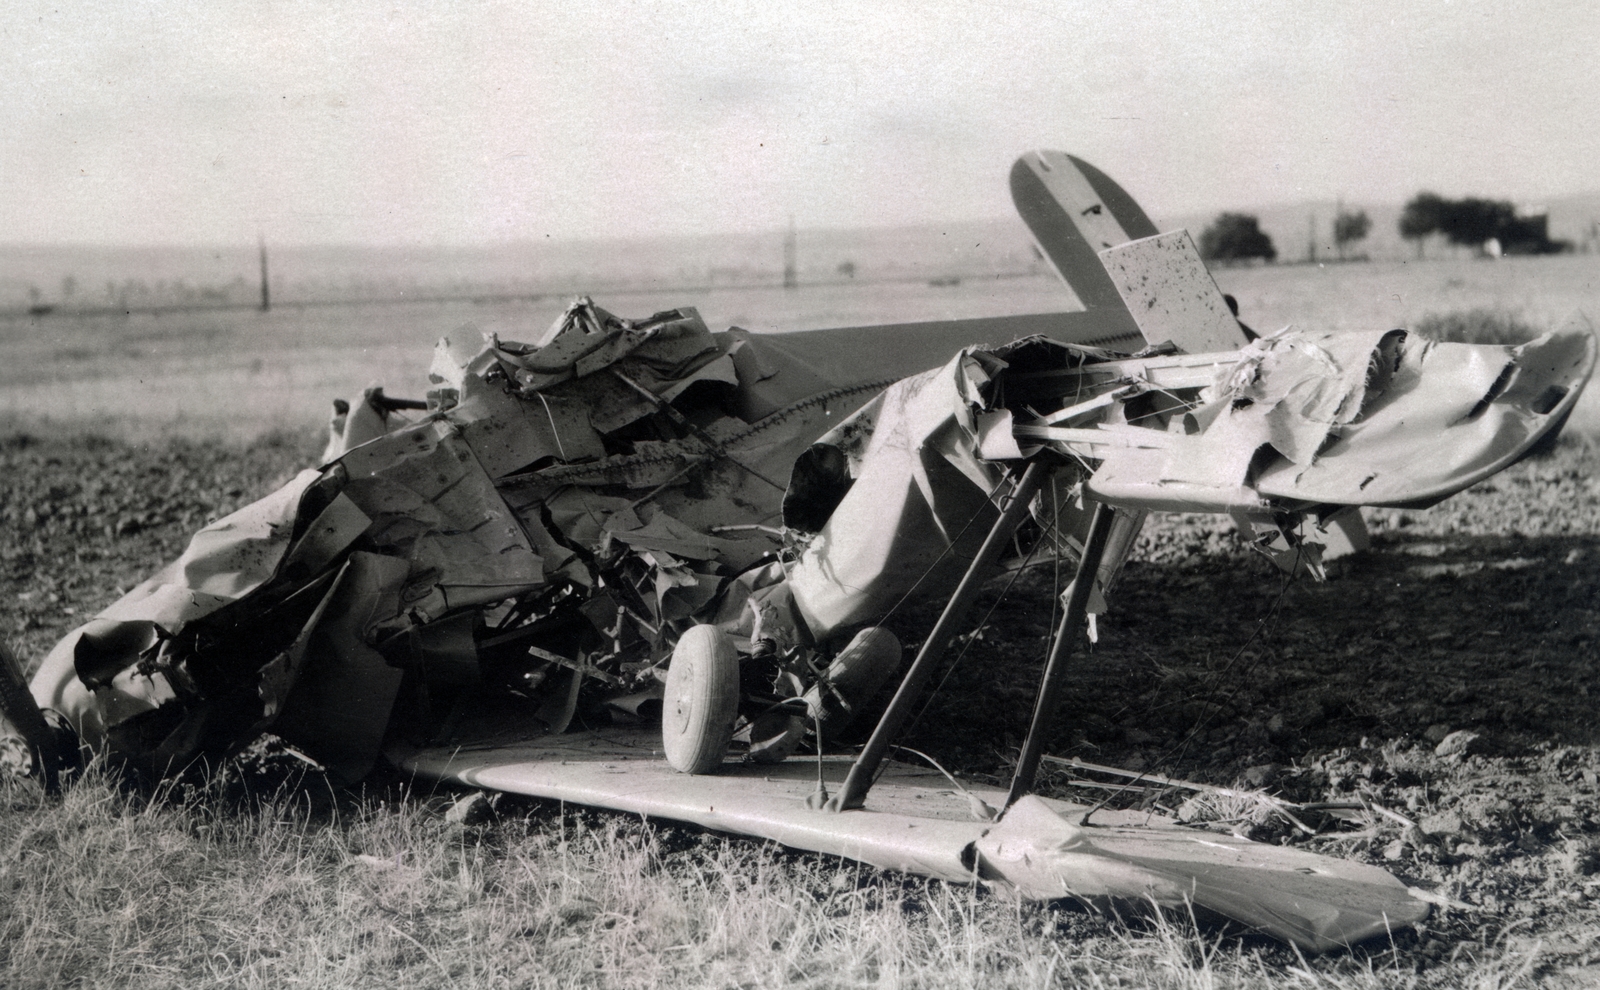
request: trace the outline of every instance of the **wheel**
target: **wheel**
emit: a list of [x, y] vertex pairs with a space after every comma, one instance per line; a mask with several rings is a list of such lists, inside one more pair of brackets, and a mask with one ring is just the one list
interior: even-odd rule
[[670, 659], [663, 700], [662, 731], [663, 746], [668, 763], [677, 771], [693, 774], [706, 774], [721, 764], [729, 746], [737, 713], [739, 672], [737, 651], [726, 635], [715, 626], [704, 624], [689, 629], [679, 640]]
[[852, 722], [855, 709], [871, 699], [900, 665], [903, 649], [894, 634], [884, 627], [870, 627], [860, 630], [829, 666], [821, 682], [812, 686], [803, 697], [825, 741], [833, 738]]

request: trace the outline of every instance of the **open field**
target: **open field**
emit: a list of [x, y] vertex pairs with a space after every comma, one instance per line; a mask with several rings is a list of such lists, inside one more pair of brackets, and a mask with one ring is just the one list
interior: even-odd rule
[[[567, 298], [551, 295], [531, 302], [474, 304], [469, 302], [280, 307], [268, 313], [234, 310], [85, 317], [70, 315], [0, 317], [0, 415], [21, 423], [51, 422], [126, 436], [161, 435], [254, 437], [274, 430], [325, 423], [332, 397], [352, 398], [369, 384], [382, 383], [393, 395], [421, 395], [434, 341], [453, 332], [494, 332], [513, 340], [534, 340], [562, 310]], [[1534, 327], [1553, 328], [1588, 306], [1600, 323], [1600, 255], [1577, 255], [1487, 262], [1468, 260], [1222, 269], [1217, 281], [1240, 300], [1242, 318], [1263, 333], [1290, 323], [1339, 327], [1409, 326], [1429, 315], [1485, 308], [1509, 313]], [[642, 316], [673, 306], [697, 306], [712, 329], [788, 330], [1075, 309], [1072, 294], [1052, 277], [971, 278], [939, 289], [915, 282], [776, 289], [724, 289], [693, 294], [668, 291], [602, 295], [595, 301], [621, 315]], [[1577, 422], [1600, 428], [1599, 400], [1589, 397]]]
[[[1169, 515], [1153, 521], [1112, 600], [1095, 652], [1079, 661], [1051, 752], [1213, 783], [1237, 782], [1298, 800], [1365, 804], [1353, 821], [1312, 818], [1313, 836], [1259, 809], [1206, 806], [1166, 787], [1119, 796], [1259, 837], [1376, 863], [1458, 905], [1415, 932], [1320, 960], [1186, 923], [1118, 923], [1066, 905], [1020, 906], [998, 892], [920, 881], [669, 825], [510, 800], [468, 827], [444, 820], [448, 796], [413, 795], [392, 779], [338, 794], [283, 755], [240, 762], [207, 788], [136, 796], [93, 774], [58, 805], [44, 805], [28, 783], [0, 782], [0, 985], [757, 986], [1576, 987], [1600, 982], [1600, 680], [1592, 662], [1600, 639], [1600, 457], [1593, 424], [1543, 459], [1529, 460], [1430, 511], [1374, 514], [1375, 553], [1335, 567], [1327, 584], [1291, 583], [1236, 541], [1227, 520]], [[129, 318], [77, 324], [49, 319], [0, 324], [0, 390], [10, 422], [0, 449], [0, 629], [28, 660], [178, 551], [198, 524], [262, 494], [314, 457], [327, 400], [379, 379], [395, 394], [417, 394], [433, 337], [469, 321], [517, 340], [539, 333], [562, 302], [513, 307], [405, 306]], [[1332, 319], [1342, 326], [1406, 325], [1429, 315], [1490, 308], [1542, 326], [1587, 303], [1600, 261], [1580, 258], [1224, 270], [1218, 279], [1257, 329]], [[910, 743], [977, 777], [1003, 772], [1022, 732], [1047, 625], [1051, 575], [1035, 570], [979, 605], [994, 618], [968, 646]], [[625, 315], [696, 303], [714, 327], [787, 328], [1058, 309], [1067, 293], [1045, 280], [1008, 280], [938, 289], [908, 285], [820, 293], [726, 292], [695, 299], [638, 296], [598, 301]], [[1481, 734], [1466, 754], [1437, 756], [1433, 744], [1456, 728]], [[1049, 785], [1080, 798], [1107, 792], [1057, 776]], [[919, 640], [932, 615], [906, 615], [902, 640]]]
[[[569, 297], [552, 296], [520, 303], [405, 303], [352, 306], [279, 307], [266, 314], [244, 310], [82, 317], [69, 315], [0, 319], [0, 413], [23, 421], [86, 425], [127, 436], [149, 433], [249, 438], [271, 430], [325, 423], [333, 397], [356, 398], [368, 384], [384, 384], [391, 395], [421, 396], [434, 343], [446, 334], [494, 332], [509, 340], [535, 340], [564, 309]], [[1041, 279], [990, 279], [941, 290], [914, 283], [842, 286], [789, 292], [779, 289], [720, 290], [691, 296], [675, 292], [619, 294], [596, 301], [623, 316], [645, 316], [662, 309], [696, 305], [713, 330], [736, 324], [753, 330], [804, 328], [1056, 310], [1072, 306], [1072, 296], [1055, 282]]]

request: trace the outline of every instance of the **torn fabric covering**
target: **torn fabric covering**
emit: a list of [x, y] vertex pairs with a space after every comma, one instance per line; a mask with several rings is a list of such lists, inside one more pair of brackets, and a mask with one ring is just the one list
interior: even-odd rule
[[1507, 466], [1564, 416], [1586, 383], [1596, 358], [1593, 336], [1573, 327], [1517, 347], [1438, 343], [1392, 331], [1384, 333], [1282, 331], [1218, 360], [1215, 380], [1166, 423], [1152, 424], [1163, 431], [1143, 442], [1118, 442], [1112, 435], [1063, 437], [1068, 443], [1091, 445], [1102, 462], [1088, 485], [1095, 497], [1120, 505], [1175, 511], [1288, 511], [1316, 505], [1429, 505]]
[[1192, 414], [1198, 422], [1210, 422], [1203, 431], [1204, 441], [1174, 446], [1167, 471], [1177, 481], [1243, 483], [1254, 452], [1267, 443], [1295, 464], [1310, 465], [1328, 438], [1361, 414], [1370, 379], [1373, 391], [1380, 394], [1391, 373], [1404, 332], [1298, 333], [1287, 330], [1241, 348], [1239, 362], [1219, 374], [1217, 382], [1201, 396], [1201, 404]]
[[[937, 599], [950, 591], [970, 564], [999, 512], [994, 500], [1005, 492], [1006, 461], [1022, 456], [1017, 445], [985, 442], [996, 412], [992, 407], [1013, 364], [1025, 372], [1099, 359], [1103, 352], [1031, 338], [994, 350], [965, 348], [943, 367], [901, 381], [816, 442], [811, 460], [797, 462], [797, 483], [828, 487], [798, 470], [802, 464], [824, 463], [830, 450], [849, 472], [849, 485], [789, 571], [789, 582], [797, 608], [811, 634], [821, 640], [881, 617], [908, 592]], [[1077, 559], [1089, 514], [1074, 510], [1075, 493], [1033, 509], [1046, 533], [1059, 532], [1054, 542], [1065, 560]], [[1143, 514], [1129, 514], [1101, 572], [1108, 586], [1130, 549]], [[810, 507], [796, 503], [785, 516], [791, 528]], [[1069, 467], [1066, 477], [1082, 477]]]
[[971, 376], [984, 374], [965, 350], [946, 367], [908, 379], [890, 388], [857, 416], [871, 421], [870, 433], [851, 422], [819, 439], [819, 446], [838, 447], [833, 441], [866, 433], [866, 447], [855, 460], [854, 483], [790, 571], [789, 583], [811, 635], [822, 638], [877, 617], [920, 581], [930, 595], [952, 588], [973, 558], [998, 513], [989, 500], [1004, 474], [1002, 466], [977, 460], [975, 423], [966, 393], [975, 390]]
[[[627, 322], [580, 299], [535, 347], [488, 338], [474, 349], [458, 334], [436, 348], [429, 412], [417, 422], [384, 416], [382, 434], [340, 452], [335, 462], [199, 534], [183, 557], [60, 645], [36, 682], [38, 700], [67, 714], [91, 745], [109, 744], [134, 764], [158, 773], [202, 753], [221, 752], [274, 725], [346, 779], [361, 775], [375, 756], [402, 671], [412, 664], [410, 631], [531, 595], [561, 596], [566, 585], [613, 600], [612, 612], [632, 618], [597, 623], [610, 637], [610, 657], [655, 659], [672, 644], [666, 624], [686, 622], [707, 609], [733, 576], [771, 555], [783, 478], [794, 455], [825, 428], [837, 405], [865, 389], [807, 394], [751, 423], [721, 409], [738, 380], [727, 337], [713, 337], [690, 309]], [[203, 630], [184, 626], [228, 606]], [[246, 651], [227, 646], [246, 629], [252, 640]], [[336, 440], [352, 441], [348, 420]]]

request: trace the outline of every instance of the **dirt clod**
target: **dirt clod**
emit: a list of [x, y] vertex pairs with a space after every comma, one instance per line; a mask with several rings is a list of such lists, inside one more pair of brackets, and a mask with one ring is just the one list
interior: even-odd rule
[[1443, 757], [1465, 754], [1470, 750], [1475, 742], [1481, 738], [1479, 734], [1465, 730], [1458, 730], [1447, 735], [1439, 741], [1435, 749], [1435, 754]]

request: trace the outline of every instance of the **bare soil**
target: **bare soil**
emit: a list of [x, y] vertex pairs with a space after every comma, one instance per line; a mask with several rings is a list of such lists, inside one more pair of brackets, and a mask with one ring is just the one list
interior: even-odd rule
[[[1405, 965], [1421, 969], [1491, 949], [1540, 944], [1541, 973], [1575, 981], [1600, 976], [1600, 739], [1595, 658], [1600, 632], [1600, 454], [1589, 440], [1569, 438], [1549, 456], [1527, 461], [1431, 510], [1370, 512], [1374, 551], [1333, 565], [1327, 582], [1290, 581], [1236, 538], [1227, 519], [1177, 515], [1153, 518], [1099, 625], [1099, 643], [1077, 659], [1050, 753], [1195, 781], [1260, 789], [1292, 802], [1342, 805], [1286, 817], [1194, 801], [1188, 789], [1141, 786], [1120, 793], [1054, 772], [1045, 785], [1072, 796], [1148, 806], [1258, 837], [1381, 864], [1402, 879], [1458, 905], [1394, 942]], [[0, 437], [0, 630], [32, 666], [56, 639], [181, 551], [195, 528], [271, 490], [312, 459], [319, 444], [312, 434], [273, 434], [248, 445], [173, 439], [138, 445], [63, 432]], [[994, 607], [913, 731], [910, 744], [969, 774], [1002, 776], [1026, 726], [1051, 619], [1052, 574], [1035, 568], [1000, 595], [999, 581], [970, 624]], [[895, 617], [904, 642], [914, 647], [937, 611], [930, 606]], [[1441, 755], [1463, 739], [1458, 729], [1477, 734], [1460, 753]]]
[[[1214, 827], [1382, 865], [1407, 883], [1442, 895], [1465, 908], [1439, 912], [1415, 941], [1401, 940], [1417, 966], [1505, 942], [1536, 943], [1551, 970], [1600, 964], [1600, 597], [1600, 454], [1589, 440], [1568, 437], [1547, 457], [1528, 460], [1429, 511], [1369, 510], [1372, 551], [1330, 564], [1328, 581], [1291, 580], [1238, 539], [1226, 518], [1170, 515], [1151, 519], [1099, 625], [1099, 643], [1077, 659], [1049, 753], [1217, 785], [1262, 789], [1289, 801], [1363, 806], [1297, 814], [1312, 836], [1283, 817], [1191, 800], [1194, 791], [1140, 786], [1131, 792], [1071, 786], [1065, 773], [1046, 784], [1075, 799], [1144, 806], [1212, 822]], [[915, 742], [970, 770], [1004, 774], [1026, 727], [1050, 621], [1051, 574], [1034, 572], [1016, 583], [918, 726]], [[927, 608], [905, 627], [926, 629], [934, 612]], [[1075, 779], [1112, 782], [1114, 776], [1079, 773]]]

